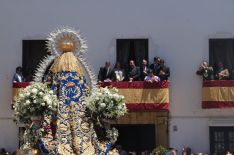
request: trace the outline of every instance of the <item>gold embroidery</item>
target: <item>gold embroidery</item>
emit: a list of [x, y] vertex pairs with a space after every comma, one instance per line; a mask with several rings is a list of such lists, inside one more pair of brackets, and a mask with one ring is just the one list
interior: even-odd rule
[[65, 53], [64, 53], [60, 56], [56, 58], [53, 64], [50, 69], [51, 72], [56, 73], [64, 71], [68, 71], [75, 72], [79, 73], [80, 76], [84, 76], [84, 72], [82, 68], [81, 64], [74, 54], [71, 52], [67, 52]]

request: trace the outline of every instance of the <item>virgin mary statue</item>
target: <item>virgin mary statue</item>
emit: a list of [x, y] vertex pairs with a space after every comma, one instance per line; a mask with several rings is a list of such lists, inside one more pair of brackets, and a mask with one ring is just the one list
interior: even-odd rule
[[[97, 139], [92, 123], [85, 115], [86, 99], [93, 87], [95, 87], [95, 78], [82, 57], [82, 54], [86, 51], [87, 47], [86, 43], [78, 31], [68, 28], [61, 28], [49, 34], [47, 45], [50, 55], [43, 60], [35, 75], [34, 81], [41, 81], [42, 77], [44, 80], [57, 96], [59, 100], [57, 113], [51, 116], [45, 116], [43, 126], [46, 126], [46, 134], [39, 142], [39, 149], [45, 154], [78, 155], [82, 154], [83, 155], [104, 154], [105, 150], [100, 148], [100, 145]], [[86, 79], [89, 79], [90, 85], [86, 84]], [[86, 76], [89, 78], [84, 78]]]

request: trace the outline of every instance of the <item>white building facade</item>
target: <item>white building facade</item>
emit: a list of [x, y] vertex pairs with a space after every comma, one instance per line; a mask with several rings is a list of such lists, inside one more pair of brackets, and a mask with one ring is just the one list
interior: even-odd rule
[[173, 1], [157, 0], [121, 0], [117, 1], [103, 0], [99, 1], [91, 0], [73, 0], [69, 1], [57, 0], [48, 1], [44, 0], [38, 1], [29, 1], [23, 0], [19, 1], [0, 0], [0, 7], [0, 82], [0, 146], [12, 151], [18, 147], [18, 129], [12, 120], [12, 111], [10, 106], [12, 97], [12, 77], [16, 66], [22, 65], [22, 40], [33, 39], [45, 39], [47, 34], [56, 28], [65, 25], [80, 29], [87, 40], [89, 47], [87, 58], [96, 71], [108, 60], [115, 62], [116, 58], [116, 39], [131, 38], [147, 38], [149, 41], [149, 60], [152, 62], [154, 56], [159, 56], [165, 59], [166, 63], [170, 68], [171, 73], [170, 80], [170, 110], [169, 133], [169, 146], [181, 150], [184, 144], [190, 146], [194, 152], [209, 152], [210, 148], [209, 135], [209, 126], [234, 126], [234, 109], [211, 109], [205, 110], [201, 108], [202, 92], [202, 80], [195, 73], [200, 63], [204, 60], [209, 60], [209, 47], [208, 40], [211, 38], [234, 38], [234, 0], [228, 0], [223, 1], [217, 0], [177, 0]]

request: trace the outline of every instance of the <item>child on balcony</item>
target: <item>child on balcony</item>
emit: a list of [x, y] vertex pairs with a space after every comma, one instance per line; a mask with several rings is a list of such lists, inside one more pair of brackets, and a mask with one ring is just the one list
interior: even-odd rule
[[158, 76], [154, 75], [154, 71], [152, 70], [151, 69], [149, 75], [145, 77], [144, 81], [152, 83], [157, 82], [161, 81], [160, 80], [160, 78]]

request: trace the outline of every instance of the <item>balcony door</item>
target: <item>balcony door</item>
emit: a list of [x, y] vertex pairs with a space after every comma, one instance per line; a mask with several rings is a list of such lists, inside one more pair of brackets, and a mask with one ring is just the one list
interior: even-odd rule
[[219, 154], [225, 154], [225, 151], [230, 150], [230, 151], [234, 151], [234, 127], [210, 127], [210, 153], [213, 154], [215, 152]]
[[46, 44], [46, 40], [23, 40], [22, 43], [22, 61], [23, 73], [27, 81], [31, 81], [32, 79], [32, 75], [34, 74], [35, 70], [42, 59], [47, 55]]
[[148, 39], [117, 39], [116, 42], [117, 48], [116, 52], [117, 50], [116, 56], [117, 54], [116, 61], [121, 63], [122, 67], [126, 69], [130, 66], [128, 66], [130, 60], [134, 60], [136, 65], [139, 66], [141, 66], [142, 62], [142, 59], [146, 59], [148, 62]]

